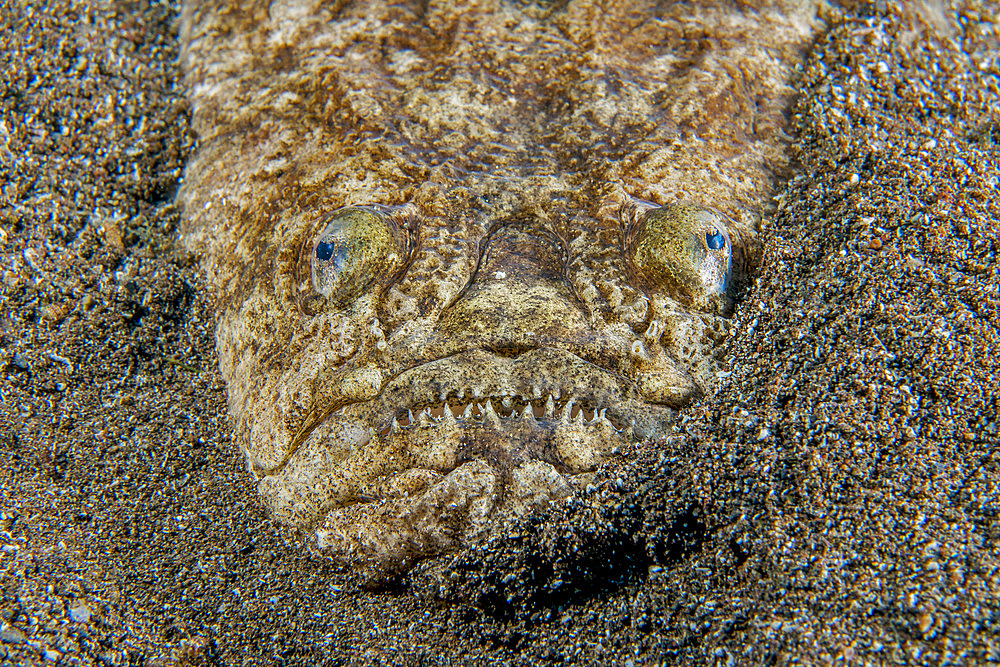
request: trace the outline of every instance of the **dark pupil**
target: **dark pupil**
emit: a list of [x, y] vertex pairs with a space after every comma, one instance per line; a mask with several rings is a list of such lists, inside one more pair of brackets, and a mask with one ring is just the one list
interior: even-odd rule
[[715, 232], [716, 233], [706, 234], [706, 239], [707, 245], [710, 249], [715, 250], [722, 249], [725, 245], [725, 240], [721, 233]]
[[316, 247], [316, 257], [321, 261], [327, 261], [332, 257], [336, 249], [336, 244], [331, 242], [320, 242]]

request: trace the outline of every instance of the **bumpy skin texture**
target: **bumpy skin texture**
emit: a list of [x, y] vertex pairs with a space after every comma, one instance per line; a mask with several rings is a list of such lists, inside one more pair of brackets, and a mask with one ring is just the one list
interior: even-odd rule
[[[523, 514], [569, 494], [626, 445], [667, 434], [678, 407], [711, 387], [730, 298], [712, 291], [726, 283], [712, 248], [697, 244], [716, 224], [738, 252], [752, 243], [755, 224], [775, 178], [786, 165], [783, 128], [793, 70], [817, 25], [815, 2], [472, 2], [336, 2], [324, 6], [294, 2], [188, 3], [183, 16], [184, 59], [199, 144], [182, 188], [185, 245], [202, 255], [219, 297], [218, 350], [238, 439], [266, 504], [279, 519], [306, 534], [312, 547], [377, 578], [403, 570], [416, 559], [471, 543], [506, 516]], [[378, 244], [395, 243], [399, 253], [373, 252], [370, 280], [340, 299], [320, 295], [311, 278], [317, 240], [343, 207], [379, 206]]]

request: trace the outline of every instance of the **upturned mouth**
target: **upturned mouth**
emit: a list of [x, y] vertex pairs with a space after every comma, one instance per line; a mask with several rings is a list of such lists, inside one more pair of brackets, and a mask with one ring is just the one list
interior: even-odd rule
[[398, 535], [432, 515], [443, 517], [445, 528], [432, 530], [420, 548], [437, 549], [453, 540], [452, 525], [469, 521], [483, 531], [500, 505], [517, 514], [527, 513], [590, 483], [600, 466], [622, 453], [630, 443], [665, 434], [677, 415], [674, 408], [645, 401], [636, 382], [562, 349], [543, 347], [512, 355], [477, 349], [422, 363], [390, 379], [376, 398], [344, 406], [321, 420], [283, 467], [262, 477], [259, 488], [268, 505], [286, 513], [287, 522], [315, 530], [315, 548], [322, 553], [337, 553], [360, 538], [359, 554], [374, 558], [386, 533], [380, 526], [372, 535], [357, 533], [377, 517], [386, 518]]
[[620, 434], [630, 428], [631, 424], [623, 425], [619, 417], [608, 414], [608, 407], [594, 407], [574, 398], [565, 399], [550, 394], [544, 397], [532, 398], [519, 395], [508, 395], [468, 400], [461, 396], [433, 405], [397, 410], [389, 426], [381, 429], [378, 435], [385, 437], [397, 430], [451, 423], [461, 425], [493, 425], [500, 428], [506, 420], [517, 420], [523, 425], [534, 425], [541, 428], [561, 422], [582, 425], [595, 425], [604, 420]]
[[422, 364], [406, 371], [387, 383], [379, 397], [365, 403], [347, 406], [335, 413], [365, 419], [373, 434], [385, 438], [394, 433], [448, 426], [455, 428], [491, 428], [499, 430], [516, 425], [519, 431], [528, 428], [551, 432], [560, 424], [601, 427], [601, 433], [612, 432], [627, 440], [640, 440], [662, 434], [676, 413], [671, 407], [648, 403], [642, 399], [633, 382], [566, 351], [552, 348], [539, 348], [511, 357], [482, 350], [473, 350]]

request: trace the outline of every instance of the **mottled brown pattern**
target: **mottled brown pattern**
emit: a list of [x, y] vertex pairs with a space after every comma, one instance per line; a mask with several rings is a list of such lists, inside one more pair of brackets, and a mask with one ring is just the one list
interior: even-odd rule
[[[182, 40], [199, 149], [189, 165], [181, 198], [185, 209], [184, 242], [200, 255], [219, 293], [218, 352], [238, 437], [266, 503], [280, 520], [309, 534], [312, 546], [378, 576], [397, 571], [414, 559], [476, 540], [503, 516], [522, 514], [587, 484], [601, 462], [637, 442], [667, 434], [677, 407], [713, 387], [717, 344], [726, 334], [729, 297], [662, 289], [636, 280], [623, 254], [628, 226], [650, 206], [688, 203], [718, 211], [738, 249], [748, 254], [773, 182], [786, 166], [784, 125], [793, 70], [818, 23], [816, 2], [496, 3], [336, 3], [330, 7], [278, 2], [240, 6], [187, 3]], [[417, 239], [405, 271], [379, 276], [371, 290], [346, 304], [318, 296], [309, 279], [309, 251], [333, 211], [368, 204], [405, 206]], [[469, 415], [452, 415], [446, 404], [471, 407]], [[406, 412], [435, 409], [419, 423]]]
[[[1000, 524], [997, 520], [1000, 431], [1000, 328], [1000, 200], [995, 195], [1000, 178], [1000, 15], [995, 1], [934, 3], [888, 2], [851, 2], [816, 38], [805, 65], [790, 125], [797, 175], [775, 189], [781, 205], [762, 222], [764, 249], [751, 291], [740, 298], [725, 346], [730, 374], [712, 396], [682, 409], [677, 435], [603, 469], [596, 486], [461, 551], [424, 561], [390, 592], [358, 591], [348, 571], [293, 547], [266, 517], [229, 435], [225, 388], [214, 352], [215, 319], [200, 268], [169, 248], [179, 216], [171, 197], [192, 146], [177, 60], [172, 6], [26, 0], [0, 5], [0, 148], [2, 281], [0, 285], [0, 498], [0, 662], [7, 664], [193, 664], [258, 665], [516, 664], [757, 665], [780, 661], [807, 664], [990, 664], [1000, 661]], [[456, 594], [458, 604], [425, 604], [410, 594]]]

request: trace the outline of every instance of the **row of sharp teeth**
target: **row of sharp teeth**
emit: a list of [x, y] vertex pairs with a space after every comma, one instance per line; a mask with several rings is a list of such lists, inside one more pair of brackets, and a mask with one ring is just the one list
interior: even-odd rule
[[548, 396], [545, 402], [537, 401], [530, 402], [516, 401], [511, 397], [506, 396], [498, 399], [489, 399], [458, 404], [445, 403], [441, 405], [426, 407], [415, 415], [412, 410], [408, 410], [405, 415], [394, 417], [389, 430], [411, 427], [417, 424], [424, 426], [461, 419], [466, 421], [474, 419], [488, 422], [503, 419], [515, 418], [533, 423], [540, 419], [554, 420], [581, 425], [609, 421], [610, 426], [618, 428], [606, 418], [606, 407], [595, 410], [584, 406], [575, 405], [573, 400], [569, 400], [564, 406], [557, 406], [552, 396]]

